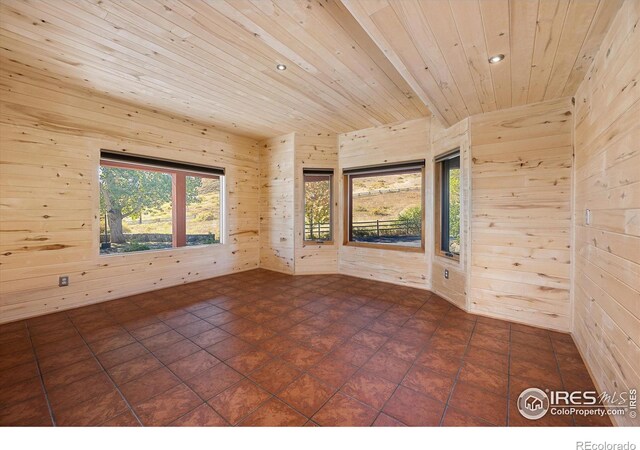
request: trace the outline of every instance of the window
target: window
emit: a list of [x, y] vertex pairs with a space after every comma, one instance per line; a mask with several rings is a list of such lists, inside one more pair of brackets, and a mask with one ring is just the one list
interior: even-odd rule
[[400, 249], [409, 249], [420, 250], [424, 248], [423, 222], [424, 160], [413, 163], [345, 170], [346, 218], [345, 229], [349, 231], [345, 237], [345, 244], [352, 245], [394, 247]]
[[333, 194], [332, 190], [333, 178], [333, 169], [303, 169], [304, 189], [304, 241], [323, 242], [328, 242], [332, 241], [332, 203]]
[[436, 169], [439, 174], [438, 198], [437, 201], [440, 205], [440, 234], [439, 239], [440, 245], [440, 253], [449, 257], [457, 257], [460, 252], [460, 162], [459, 150], [436, 159]]
[[225, 170], [134, 156], [122, 153], [102, 151], [99, 176], [100, 186], [100, 254], [110, 254], [163, 249], [167, 248], [220, 243], [222, 227], [222, 187]]

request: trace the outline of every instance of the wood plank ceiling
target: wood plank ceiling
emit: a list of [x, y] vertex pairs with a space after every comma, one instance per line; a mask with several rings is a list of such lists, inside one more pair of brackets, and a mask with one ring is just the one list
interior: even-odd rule
[[[574, 95], [623, 0], [341, 0], [344, 4], [434, 113], [450, 125], [469, 115]], [[505, 54], [505, 61], [490, 66], [488, 57], [497, 54]]]
[[[278, 135], [294, 131], [343, 132], [428, 115], [429, 111], [346, 9], [338, 1], [190, 0], [43, 0], [31, 1], [3, 0], [0, 4], [0, 65], [9, 72], [22, 73], [28, 70], [43, 77], [52, 77], [57, 81], [101, 92], [120, 99], [256, 138]], [[287, 71], [275, 70], [278, 63], [286, 64]]]
[[[28, 72], [33, 79], [47, 80], [99, 93], [258, 139], [296, 131], [317, 132], [344, 132], [434, 114], [448, 125], [471, 115], [574, 94], [622, 0], [196, 0], [3, 0], [0, 4], [0, 78]], [[507, 57], [501, 64], [488, 65], [487, 56], [500, 52]], [[287, 65], [287, 71], [276, 71], [278, 62]]]

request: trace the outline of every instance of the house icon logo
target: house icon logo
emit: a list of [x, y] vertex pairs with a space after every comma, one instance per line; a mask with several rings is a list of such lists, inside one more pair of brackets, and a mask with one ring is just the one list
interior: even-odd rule
[[545, 392], [537, 388], [528, 388], [521, 393], [517, 402], [518, 409], [522, 416], [531, 420], [536, 420], [542, 418], [547, 412], [549, 408], [549, 398]]

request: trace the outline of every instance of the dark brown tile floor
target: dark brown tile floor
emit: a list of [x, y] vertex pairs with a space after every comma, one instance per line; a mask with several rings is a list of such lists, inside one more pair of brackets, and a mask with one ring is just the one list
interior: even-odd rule
[[47, 426], [162, 426], [225, 426], [319, 426], [610, 425], [609, 419], [549, 416], [534, 422], [522, 418], [515, 407], [518, 394], [527, 387], [578, 389], [595, 389], [570, 335], [562, 334], [467, 314], [430, 292], [338, 275], [293, 277], [263, 270], [255, 270], [107, 302], [0, 326], [0, 425]]

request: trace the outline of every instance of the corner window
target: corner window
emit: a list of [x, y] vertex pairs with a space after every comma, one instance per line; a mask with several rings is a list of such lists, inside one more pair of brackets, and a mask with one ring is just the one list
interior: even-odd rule
[[333, 232], [332, 227], [333, 170], [329, 169], [303, 169], [304, 191], [304, 242], [321, 242], [323, 243], [332, 241]]
[[121, 153], [102, 151], [99, 176], [100, 186], [100, 254], [111, 254], [220, 243], [222, 227], [222, 187], [225, 170], [133, 156]]
[[424, 160], [413, 163], [345, 170], [346, 204], [346, 221], [345, 227], [348, 232], [344, 244], [404, 249], [424, 249], [423, 225], [424, 221], [423, 206], [424, 184]]
[[460, 157], [459, 150], [436, 159], [436, 169], [439, 174], [439, 182], [437, 195], [439, 195], [438, 201], [440, 205], [439, 211], [440, 219], [440, 235], [436, 237], [440, 244], [440, 252], [445, 256], [454, 257], [458, 257], [460, 253], [461, 242], [460, 237]]

